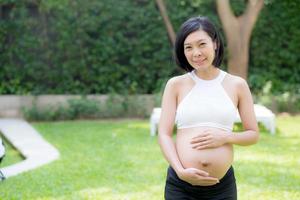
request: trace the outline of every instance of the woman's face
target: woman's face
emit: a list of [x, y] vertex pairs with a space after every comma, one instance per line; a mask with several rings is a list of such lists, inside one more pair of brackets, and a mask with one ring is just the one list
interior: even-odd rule
[[193, 32], [187, 36], [184, 42], [184, 53], [186, 57], [188, 62], [194, 69], [199, 70], [205, 70], [211, 67], [212, 67], [212, 63], [215, 57], [215, 54], [216, 44], [205, 31], [201, 30], [196, 30], [198, 31]]

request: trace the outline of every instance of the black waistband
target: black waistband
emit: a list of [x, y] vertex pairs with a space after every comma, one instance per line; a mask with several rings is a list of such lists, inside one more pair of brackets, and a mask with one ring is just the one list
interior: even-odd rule
[[165, 199], [170, 200], [177, 200], [188, 199], [199, 200], [197, 199], [205, 200], [220, 199], [224, 199], [237, 200], [237, 193], [233, 167], [231, 166], [224, 176], [220, 181], [221, 182], [211, 186], [194, 186], [178, 178], [176, 172], [170, 167], [168, 168], [168, 172], [165, 190]]

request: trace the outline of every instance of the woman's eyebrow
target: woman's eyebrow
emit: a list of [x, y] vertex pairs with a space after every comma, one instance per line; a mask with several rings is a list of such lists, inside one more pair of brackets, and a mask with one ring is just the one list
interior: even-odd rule
[[200, 39], [194, 42], [188, 43], [184, 43], [184, 45], [191, 45], [193, 43], [198, 43], [202, 41], [205, 41], [205, 39]]

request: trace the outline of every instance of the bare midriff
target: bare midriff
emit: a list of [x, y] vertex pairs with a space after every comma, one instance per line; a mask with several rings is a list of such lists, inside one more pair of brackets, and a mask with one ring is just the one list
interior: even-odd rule
[[222, 146], [215, 148], [211, 148], [199, 150], [192, 148], [191, 140], [198, 135], [203, 131], [207, 129], [214, 130], [219, 130], [218, 128], [206, 127], [198, 127], [194, 128], [177, 129], [176, 143], [176, 147], [179, 158], [184, 168], [196, 168], [208, 172], [210, 176], [220, 179], [224, 176], [230, 167], [233, 161], [233, 146], [230, 144], [226, 144]]

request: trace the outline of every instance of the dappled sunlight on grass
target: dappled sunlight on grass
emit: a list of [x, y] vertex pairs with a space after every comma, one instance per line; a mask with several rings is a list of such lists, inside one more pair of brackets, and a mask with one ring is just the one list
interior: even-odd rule
[[161, 189], [157, 186], [151, 186], [153, 187], [148, 187], [140, 191], [135, 191], [122, 193], [111, 188], [104, 188], [86, 189], [79, 191], [78, 194], [79, 195], [75, 194], [75, 196], [81, 197], [83, 199], [98, 200], [96, 199], [102, 200], [100, 199], [111, 200], [142, 200], [140, 199], [146, 200], [150, 200], [157, 199], [157, 195], [161, 195], [156, 193]]
[[253, 185], [246, 183], [248, 184], [240, 183], [238, 182], [239, 199], [244, 200], [256, 200], [254, 199], [263, 200], [295, 200], [299, 199], [299, 193], [298, 191], [280, 190], [281, 189], [276, 190], [268, 185], [264, 185], [260, 187], [257, 187], [260, 185], [254, 184]]
[[162, 193], [164, 191], [160, 191], [160, 186], [150, 186], [140, 191], [123, 192], [115, 190], [116, 189], [106, 187], [88, 188], [73, 192], [72, 194], [60, 196], [58, 197], [40, 197], [36, 199], [41, 200], [64, 200], [75, 199], [94, 200], [147, 200], [154, 200], [152, 199], [159, 200], [163, 200], [163, 196], [162, 198], [157, 198], [158, 194], [158, 192]]
[[150, 126], [148, 123], [138, 123], [140, 124], [134, 123], [130, 123], [129, 125], [128, 123], [128, 128], [133, 128], [142, 129], [146, 130], [145, 129], [149, 132]]
[[235, 161], [234, 166], [236, 170], [236, 176], [238, 184], [239, 194], [240, 199], [259, 199], [268, 200], [279, 199], [277, 200], [286, 199], [300, 199], [300, 174], [299, 170], [300, 158], [299, 154], [300, 150], [300, 133], [296, 134], [296, 130], [300, 130], [300, 124], [299, 117], [292, 118], [290, 117], [277, 117], [277, 124], [278, 130], [275, 135], [271, 135], [263, 129], [261, 133], [260, 141], [255, 145], [248, 147], [235, 146]]
[[[282, 136], [286, 136], [290, 138], [294, 137], [298, 139], [298, 144], [300, 144], [299, 138], [300, 132], [299, 133], [300, 127], [300, 115], [296, 115], [298, 116], [292, 116], [294, 117], [288, 116], [283, 116], [277, 117], [276, 123], [278, 132]], [[293, 120], [290, 119], [292, 118]], [[279, 119], [281, 120], [278, 120]]]

